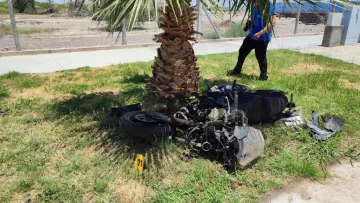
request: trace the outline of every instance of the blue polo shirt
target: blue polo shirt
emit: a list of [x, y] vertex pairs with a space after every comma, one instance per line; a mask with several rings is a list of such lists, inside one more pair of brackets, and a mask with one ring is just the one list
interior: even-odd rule
[[[249, 31], [248, 37], [249, 36], [251, 38], [257, 33], [263, 29], [266, 25], [266, 23], [261, 15], [261, 13], [259, 7], [256, 5], [254, 8], [254, 15], [251, 22], [252, 22], [252, 25]], [[258, 40], [266, 41], [270, 41], [272, 36], [272, 31], [269, 31], [260, 37]], [[270, 12], [271, 16], [272, 16], [276, 14], [275, 10], [273, 9], [273, 5], [274, 4], [270, 3]]]

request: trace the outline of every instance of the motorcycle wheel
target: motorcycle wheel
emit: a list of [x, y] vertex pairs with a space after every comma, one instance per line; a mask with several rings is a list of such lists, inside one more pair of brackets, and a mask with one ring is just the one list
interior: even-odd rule
[[158, 117], [167, 116], [161, 113], [153, 112], [149, 112], [137, 111], [135, 112], [129, 112], [124, 114], [120, 119], [120, 124], [123, 129], [129, 134], [146, 138], [163, 137], [168, 137], [172, 135], [174, 131], [174, 127], [167, 123], [155, 118]]

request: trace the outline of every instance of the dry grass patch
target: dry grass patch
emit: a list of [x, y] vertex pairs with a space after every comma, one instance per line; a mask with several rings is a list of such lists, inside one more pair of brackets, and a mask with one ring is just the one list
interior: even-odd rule
[[115, 89], [105, 88], [98, 88], [100, 89], [86, 91], [85, 93], [88, 94], [103, 94], [105, 93], [113, 95], [116, 97], [118, 97], [122, 90], [119, 88]]
[[303, 63], [299, 63], [287, 68], [283, 69], [283, 71], [282, 72], [287, 75], [292, 75], [296, 74], [297, 75], [301, 75], [315, 73], [319, 73], [324, 71], [325, 69], [326, 68], [318, 64], [311, 64]]
[[15, 193], [13, 197], [13, 201], [12, 202], [27, 202], [31, 203], [32, 201], [30, 200], [35, 200], [37, 196], [38, 195], [42, 193], [42, 189], [40, 184], [36, 182], [32, 185], [31, 190], [26, 193]]
[[46, 173], [48, 177], [56, 175], [58, 172], [56, 168], [55, 168], [58, 163], [67, 164], [65, 163], [70, 163], [70, 159], [69, 161], [66, 157], [65, 159], [64, 153], [70, 149], [64, 148], [60, 149], [57, 149], [55, 153], [51, 156], [47, 163], [46, 162], [47, 167], [45, 171], [45, 175]]
[[117, 174], [116, 177], [117, 177], [114, 183], [110, 185], [110, 187], [115, 195], [122, 201], [127, 203], [134, 202], [145, 202], [155, 195], [155, 191], [152, 188], [148, 187], [142, 183], [140, 174], [138, 180], [128, 180], [121, 175], [122, 174]]
[[71, 94], [57, 93], [51, 93], [46, 91], [44, 86], [39, 86], [41, 87], [27, 89], [25, 90], [15, 91], [12, 93], [12, 97], [15, 98], [20, 99], [18, 98], [26, 99], [30, 99], [41, 98], [41, 100], [45, 102], [50, 101], [56, 99], [61, 99], [66, 98], [71, 96]]
[[209, 79], [215, 79], [219, 76], [214, 73], [208, 73], [210, 74], [206, 74], [206, 78]]
[[78, 153], [82, 156], [86, 157], [87, 159], [91, 159], [95, 157], [100, 154], [102, 154], [104, 150], [102, 149], [104, 148], [100, 148], [98, 149], [96, 145], [92, 145], [88, 147], [83, 148], [85, 149], [77, 150], [77, 154]]
[[247, 75], [252, 76], [256, 76], [260, 75], [260, 70], [258, 66], [256, 68], [246, 69], [245, 68], [242, 72]]
[[166, 177], [162, 180], [162, 184], [163, 183], [165, 188], [175, 188], [179, 187], [184, 183], [185, 179], [184, 175], [179, 175], [175, 176], [170, 176]]
[[[25, 34], [43, 33], [48, 33], [53, 32], [58, 30], [60, 29], [52, 28], [44, 28], [42, 29], [34, 27], [32, 28], [22, 29], [18, 29], [18, 32], [20, 35]], [[7, 35], [12, 35], [12, 30], [10, 25], [6, 24], [0, 24], [0, 35], [1, 37]]]
[[217, 62], [209, 61], [200, 60], [197, 62], [197, 66], [200, 67], [201, 70], [201, 67], [205, 66], [216, 67], [214, 68], [219, 68], [219, 64]]
[[358, 75], [360, 78], [360, 70], [354, 70], [340, 69], [335, 69], [333, 70], [339, 71], [343, 73], [354, 75]]
[[360, 82], [350, 82], [349, 80], [345, 79], [339, 79], [339, 84], [340, 84], [345, 87], [348, 88], [352, 88], [359, 89], [360, 91]]

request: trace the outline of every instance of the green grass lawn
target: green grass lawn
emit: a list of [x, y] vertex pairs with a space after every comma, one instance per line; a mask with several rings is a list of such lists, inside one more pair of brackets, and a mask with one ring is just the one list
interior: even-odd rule
[[[145, 110], [161, 110], [167, 107], [171, 107], [173, 102], [157, 102], [152, 94], [145, 89], [145, 79], [149, 78], [152, 62], [117, 65], [100, 68], [81, 68], [74, 70], [43, 74], [23, 74], [12, 72], [0, 77], [0, 110], [8, 110], [8, 115], [0, 118], [0, 202], [20, 202], [29, 197], [35, 201], [66, 202], [215, 202], [254, 202], [272, 190], [279, 189], [300, 178], [321, 179], [329, 175], [325, 168], [339, 159], [359, 159], [360, 150], [359, 146], [360, 126], [360, 66], [316, 55], [306, 55], [294, 51], [280, 50], [269, 52], [269, 81], [263, 82], [255, 79], [259, 72], [255, 57], [251, 54], [245, 64], [243, 72], [247, 75], [241, 78], [225, 76], [226, 71], [234, 66], [238, 53], [201, 56], [197, 58], [202, 77], [201, 91], [205, 91], [207, 83], [231, 82], [235, 79], [253, 89], [279, 89], [294, 94], [295, 103], [303, 107], [303, 118], [311, 119], [311, 109], [321, 114], [328, 113], [344, 118], [346, 124], [344, 130], [325, 142], [318, 142], [309, 136], [309, 130], [295, 131], [285, 127], [279, 123], [255, 126], [263, 132], [266, 141], [265, 152], [252, 166], [245, 170], [239, 170], [234, 174], [227, 174], [219, 163], [200, 158], [184, 162], [178, 157], [187, 147], [173, 142], [158, 141], [151, 145], [144, 140], [123, 134], [117, 119], [108, 118], [107, 111], [109, 107], [141, 102]], [[142, 153], [146, 159], [147, 169], [140, 175], [134, 168], [134, 161], [137, 153]]]

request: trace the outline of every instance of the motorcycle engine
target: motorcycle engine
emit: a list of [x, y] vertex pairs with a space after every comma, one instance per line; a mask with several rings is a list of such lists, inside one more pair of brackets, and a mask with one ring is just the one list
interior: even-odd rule
[[243, 167], [247, 165], [257, 158], [264, 150], [264, 140], [260, 131], [254, 128], [247, 126], [246, 124], [246, 117], [242, 118], [245, 122], [238, 122], [238, 119], [242, 116], [235, 116], [234, 112], [227, 118], [226, 110], [222, 110], [225, 114], [214, 121], [208, 121], [200, 124], [194, 127], [189, 128], [187, 132], [186, 139], [188, 140], [191, 150], [196, 153], [200, 153], [208, 157], [213, 160], [217, 160], [222, 163], [225, 169], [229, 171], [234, 171], [238, 165]]
[[182, 131], [185, 132], [185, 140], [189, 145], [193, 154], [202, 154], [208, 157], [212, 160], [216, 160], [220, 162], [227, 171], [234, 171], [238, 165], [245, 166], [249, 164], [258, 157], [260, 156], [264, 149], [264, 140], [260, 131], [247, 125], [248, 124], [246, 114], [237, 107], [238, 101], [238, 95], [236, 91], [234, 95], [235, 106], [230, 106], [228, 97], [220, 92], [220, 94], [216, 94], [216, 96], [203, 96], [190, 103], [180, 112], [175, 114], [175, 118], [185, 119], [192, 125], [178, 126], [183, 128]]

